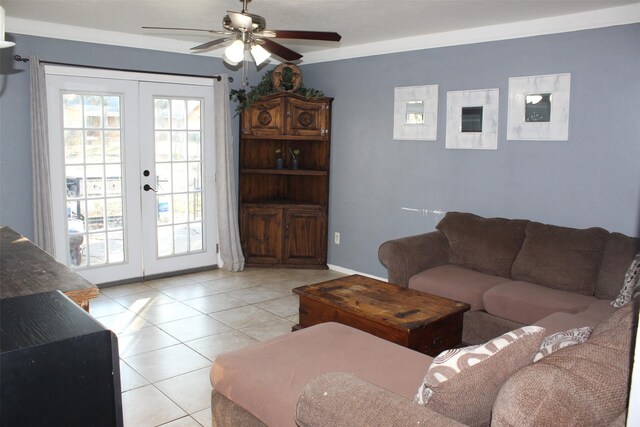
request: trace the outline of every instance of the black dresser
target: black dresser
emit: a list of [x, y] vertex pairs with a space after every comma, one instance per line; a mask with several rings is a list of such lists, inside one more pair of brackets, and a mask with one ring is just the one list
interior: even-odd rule
[[0, 300], [0, 425], [9, 427], [21, 426], [123, 426], [117, 337], [61, 292], [53, 291]]

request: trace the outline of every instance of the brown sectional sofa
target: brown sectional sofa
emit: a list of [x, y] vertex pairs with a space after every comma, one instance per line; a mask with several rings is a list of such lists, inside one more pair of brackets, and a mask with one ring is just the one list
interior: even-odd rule
[[[412, 400], [433, 358], [349, 327], [335, 323], [325, 323], [218, 356], [211, 370], [213, 426], [393, 426], [421, 425], [426, 426], [461, 426], [454, 408], [459, 407], [471, 410], [482, 401], [482, 384], [470, 383], [466, 392], [458, 395], [452, 413], [443, 414], [428, 405], [423, 407]], [[633, 340], [637, 331], [638, 306], [637, 302], [616, 310], [597, 326], [586, 342], [562, 349], [517, 371], [501, 384], [492, 405], [491, 426], [624, 426], [627, 403]]]
[[594, 326], [614, 310], [609, 304], [619, 293], [627, 270], [636, 253], [640, 250], [640, 239], [596, 228], [582, 230], [543, 224], [531, 221], [480, 217], [469, 213], [448, 212], [434, 232], [388, 241], [379, 247], [379, 259], [388, 269], [389, 281], [395, 284], [465, 302], [471, 305], [471, 310], [465, 314], [463, 341], [474, 344], [484, 342], [505, 332], [524, 325], [535, 324], [546, 328], [549, 334], [579, 326]]
[[[596, 327], [587, 342], [565, 348], [519, 370], [508, 378], [501, 387], [493, 404], [490, 425], [496, 427], [556, 426], [561, 427], [614, 426], [621, 427], [625, 425], [628, 388], [631, 343], [637, 328], [637, 306], [628, 305], [613, 313]], [[421, 406], [388, 390], [384, 384], [374, 383], [343, 373], [331, 373], [316, 378], [306, 386], [297, 402], [296, 421], [300, 427], [331, 426], [463, 426], [453, 418], [459, 418], [454, 409], [450, 418], [431, 410], [429, 406]], [[467, 393], [454, 399], [461, 409], [478, 404], [478, 385], [470, 384]]]
[[[389, 269], [390, 281], [467, 302], [472, 306], [472, 313], [465, 319], [463, 339], [473, 343], [484, 342], [524, 324], [549, 325], [545, 334], [582, 326], [596, 326], [587, 342], [558, 350], [538, 361], [520, 368], [498, 387], [489, 407], [492, 426], [623, 426], [625, 422], [633, 342], [637, 332], [638, 299], [618, 310], [610, 306], [622, 286], [625, 273], [640, 245], [638, 240], [599, 229], [575, 230], [518, 220], [486, 219], [469, 214], [449, 213], [438, 226], [439, 231], [384, 243], [380, 249], [380, 258]], [[456, 403], [447, 400], [448, 409], [414, 403], [413, 399], [433, 358], [346, 326], [334, 323], [324, 323], [219, 356], [211, 369], [212, 393], [212, 418], [214, 426], [391, 426], [417, 425], [438, 426], [481, 425], [486, 423], [462, 418], [455, 407], [464, 407], [467, 414], [487, 399], [482, 384], [463, 383], [466, 392], [455, 395]], [[543, 236], [553, 244], [545, 245]]]

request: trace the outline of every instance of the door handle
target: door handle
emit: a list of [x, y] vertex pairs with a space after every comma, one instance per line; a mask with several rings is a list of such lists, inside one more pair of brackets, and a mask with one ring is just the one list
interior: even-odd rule
[[149, 190], [156, 192], [158, 191], [156, 190], [149, 185], [150, 184], [145, 184], [143, 187], [144, 191], [151, 191]]

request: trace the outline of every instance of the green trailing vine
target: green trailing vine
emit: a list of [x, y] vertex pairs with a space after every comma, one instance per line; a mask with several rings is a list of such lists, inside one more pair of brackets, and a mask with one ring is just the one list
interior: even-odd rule
[[[273, 86], [272, 77], [273, 69], [264, 74], [259, 84], [255, 86], [251, 86], [248, 92], [244, 89], [231, 89], [229, 92], [229, 97], [231, 101], [236, 101], [238, 104], [235, 110], [237, 115], [252, 105], [260, 97], [272, 94], [277, 93], [277, 89]], [[294, 91], [295, 94], [305, 97], [306, 99], [323, 97], [325, 95], [322, 91], [302, 86]]]

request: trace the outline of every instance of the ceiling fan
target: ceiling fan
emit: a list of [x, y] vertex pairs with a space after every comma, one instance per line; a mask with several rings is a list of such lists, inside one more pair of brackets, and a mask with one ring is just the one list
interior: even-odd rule
[[273, 54], [287, 61], [292, 61], [300, 59], [302, 55], [274, 41], [275, 38], [329, 41], [341, 41], [341, 36], [335, 32], [280, 30], [266, 30], [266, 18], [247, 12], [247, 4], [250, 0], [240, 0], [243, 4], [242, 12], [227, 11], [222, 23], [224, 30], [211, 30], [190, 28], [160, 27], [146, 26], [142, 29], [151, 29], [196, 31], [225, 36], [191, 48], [192, 52], [208, 49], [233, 41], [225, 51], [223, 59], [231, 65], [236, 65], [244, 59], [244, 54], [246, 47], [250, 50], [252, 57], [258, 66]]

